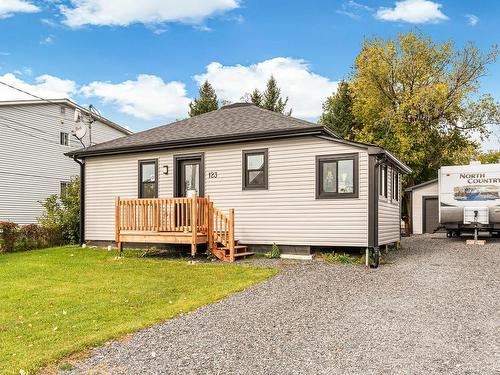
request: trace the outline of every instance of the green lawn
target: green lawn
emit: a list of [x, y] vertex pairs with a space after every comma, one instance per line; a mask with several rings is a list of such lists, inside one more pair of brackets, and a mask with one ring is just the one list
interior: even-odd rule
[[210, 303], [265, 279], [279, 272], [272, 269], [243, 266], [199, 263], [190, 266], [186, 260], [164, 260], [140, 258], [128, 251], [124, 259], [115, 259], [116, 253], [100, 249], [83, 249], [76, 247], [60, 247], [26, 252], [0, 255], [0, 374], [19, 374], [21, 368], [29, 373], [63, 358], [71, 353], [81, 351], [93, 346]]

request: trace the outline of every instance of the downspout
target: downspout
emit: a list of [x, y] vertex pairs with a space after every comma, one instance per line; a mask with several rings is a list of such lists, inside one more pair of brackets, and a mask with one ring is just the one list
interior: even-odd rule
[[80, 221], [79, 225], [80, 239], [79, 244], [82, 245], [85, 243], [85, 163], [84, 159], [79, 160], [75, 155], [72, 159], [80, 165]]
[[386, 157], [379, 157], [379, 154], [369, 154], [369, 190], [368, 205], [369, 219], [368, 226], [369, 224], [368, 233], [368, 248], [378, 253], [378, 213], [379, 193], [378, 189], [379, 181], [378, 168], [386, 159]]

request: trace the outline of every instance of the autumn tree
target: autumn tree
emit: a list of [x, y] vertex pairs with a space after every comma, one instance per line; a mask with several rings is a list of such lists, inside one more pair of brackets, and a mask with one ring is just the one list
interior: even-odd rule
[[323, 113], [320, 118], [319, 123], [329, 128], [337, 134], [345, 139], [351, 140], [355, 140], [357, 133], [361, 128], [361, 124], [356, 120], [352, 111], [353, 101], [353, 95], [349, 83], [343, 80], [339, 84], [337, 90], [333, 95], [329, 97], [323, 105]]
[[435, 177], [440, 165], [463, 163], [478, 149], [479, 141], [489, 136], [488, 124], [500, 124], [500, 107], [489, 94], [479, 95], [480, 79], [485, 73], [488, 65], [496, 60], [498, 52], [495, 46], [485, 54], [472, 44], [468, 44], [462, 49], [455, 49], [452, 42], [438, 43], [420, 34], [410, 32], [398, 35], [396, 39], [384, 40], [378, 38], [366, 40], [355, 62], [353, 78], [349, 85], [353, 96], [352, 111], [355, 119], [363, 126], [355, 129], [353, 139], [382, 146], [396, 154], [415, 171], [408, 179], [407, 184], [419, 183]]
[[281, 95], [281, 90], [278, 86], [277, 82], [273, 76], [271, 76], [266, 85], [266, 89], [261, 93], [257, 88], [249, 95], [247, 94], [243, 99], [248, 102], [250, 102], [262, 108], [287, 115], [291, 115], [292, 110], [285, 111], [288, 101], [288, 97], [284, 98]]
[[199, 87], [199, 97], [189, 104], [189, 116], [191, 117], [219, 109], [217, 96], [214, 89], [211, 84], [207, 80]]
[[482, 164], [491, 164], [500, 163], [500, 150], [491, 150], [484, 152], [480, 152], [476, 155], [475, 159], [479, 160]]

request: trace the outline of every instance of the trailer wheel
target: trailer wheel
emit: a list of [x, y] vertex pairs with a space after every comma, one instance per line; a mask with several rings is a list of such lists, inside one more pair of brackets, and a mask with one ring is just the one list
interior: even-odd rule
[[375, 248], [370, 249], [370, 254], [369, 258], [370, 262], [369, 261], [370, 267], [371, 268], [378, 268], [380, 263], [380, 251], [379, 247], [375, 247]]

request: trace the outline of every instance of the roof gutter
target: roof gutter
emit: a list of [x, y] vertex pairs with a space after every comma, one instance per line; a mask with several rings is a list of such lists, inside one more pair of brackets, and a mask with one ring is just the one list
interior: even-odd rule
[[73, 157], [101, 156], [106, 155], [112, 155], [136, 152], [156, 151], [161, 150], [199, 146], [223, 144], [229, 143], [238, 142], [278, 138], [295, 136], [314, 135], [320, 135], [325, 133], [323, 126], [316, 126], [309, 129], [297, 129], [257, 133], [240, 134], [232, 136], [198, 138], [194, 139], [187, 139], [146, 145], [122, 147], [105, 150], [81, 149], [65, 153], [66, 156]]

